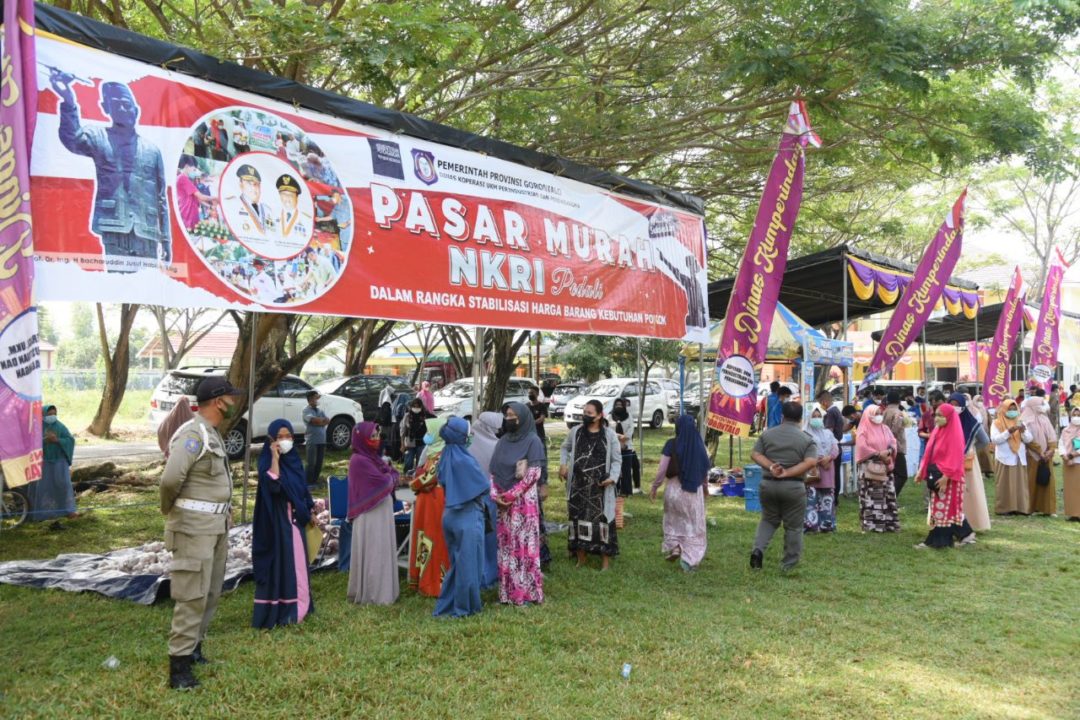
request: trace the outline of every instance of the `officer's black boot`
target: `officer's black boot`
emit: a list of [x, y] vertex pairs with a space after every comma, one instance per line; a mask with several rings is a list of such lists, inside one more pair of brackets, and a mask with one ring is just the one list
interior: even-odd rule
[[170, 688], [183, 690], [196, 688], [199, 684], [191, 669], [192, 661], [192, 655], [180, 656], [170, 656], [170, 675], [169, 682]]
[[198, 642], [193, 652], [192, 657], [193, 662], [197, 664], [210, 664], [211, 661], [202, 654], [201, 647], [201, 642]]

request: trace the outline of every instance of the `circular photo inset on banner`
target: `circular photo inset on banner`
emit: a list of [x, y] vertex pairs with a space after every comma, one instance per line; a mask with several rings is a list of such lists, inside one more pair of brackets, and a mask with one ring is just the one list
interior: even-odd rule
[[723, 392], [729, 396], [735, 398], [747, 397], [755, 393], [757, 388], [756, 375], [753, 365], [748, 358], [740, 355], [733, 355], [722, 362], [716, 371], [718, 381]]
[[352, 237], [353, 216], [351, 203], [329, 159], [315, 141], [292, 123], [273, 114], [250, 108], [225, 108], [205, 116], [194, 126], [179, 158], [176, 175], [172, 185], [177, 214], [191, 247], [217, 276], [237, 293], [265, 305], [305, 304], [321, 296], [335, 284], [344, 270]]

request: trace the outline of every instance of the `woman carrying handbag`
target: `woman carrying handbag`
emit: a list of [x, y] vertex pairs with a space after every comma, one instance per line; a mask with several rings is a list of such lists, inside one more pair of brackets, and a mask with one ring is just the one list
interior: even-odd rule
[[892, 474], [896, 453], [896, 440], [893, 434], [884, 424], [884, 416], [880, 406], [870, 405], [865, 410], [858, 426], [855, 450], [855, 455], [858, 471], [859, 510], [862, 532], [900, 532], [896, 495]]

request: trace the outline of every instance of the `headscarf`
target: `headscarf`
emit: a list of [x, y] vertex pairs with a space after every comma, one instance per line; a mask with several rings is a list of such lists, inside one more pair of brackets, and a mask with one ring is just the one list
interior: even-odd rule
[[386, 384], [379, 394], [377, 403], [380, 408], [382, 407], [384, 403], [391, 403], [393, 399], [393, 393], [390, 385]]
[[683, 414], [676, 421], [676, 434], [667, 449], [672, 450], [678, 459], [680, 484], [683, 491], [691, 494], [696, 493], [706, 479], [711, 467], [711, 463], [692, 416]]
[[944, 402], [936, 411], [946, 418], [946, 424], [942, 426], [935, 425], [927, 444], [927, 450], [920, 464], [919, 477], [927, 477], [930, 464], [935, 465], [947, 479], [956, 480], [964, 476], [965, 439], [957, 408]]
[[[1011, 398], [1005, 398], [997, 409], [997, 414], [993, 424], [994, 429], [999, 433], [1007, 431], [1018, 425], [1018, 419], [1006, 417], [1006, 411], [1017, 408], [1017, 404], [1015, 400]], [[1019, 453], [1022, 444], [1021, 433], [1010, 433], [1008, 439], [1008, 443], [1011, 449], [1015, 453]]]
[[956, 402], [958, 407], [957, 410], [965, 446], [965, 451], [971, 445], [978, 430], [980, 424], [977, 418], [973, 415], [968, 406], [968, 397], [964, 394], [954, 392], [949, 398], [949, 403]]
[[834, 433], [829, 429], [824, 427], [820, 428], [814, 428], [809, 424], [814, 412], [820, 412], [823, 420], [827, 411], [817, 402], [810, 404], [805, 415], [806, 420], [804, 430], [816, 441], [819, 457], [832, 457], [836, 455], [837, 443]]
[[420, 398], [428, 412], [434, 413], [434, 399], [433, 394], [430, 390], [430, 381], [423, 381], [421, 384], [421, 388], [417, 395], [418, 398]]
[[490, 471], [495, 486], [504, 491], [511, 489], [519, 481], [516, 475], [516, 465], [519, 460], [526, 459], [529, 467], [540, 467], [545, 459], [545, 452], [541, 441], [536, 432], [536, 425], [527, 406], [520, 402], [509, 403], [509, 409], [513, 410], [518, 419], [518, 428], [513, 432], [505, 433], [497, 442], [490, 464]]
[[[429, 458], [436, 456], [444, 448], [444, 441], [439, 434], [443, 426], [444, 427], [450, 416], [442, 416], [426, 422], [427, 432], [422, 441], [423, 447], [417, 461], [417, 468], [422, 467], [427, 463]], [[430, 444], [427, 440], [431, 440]]]
[[366, 443], [377, 427], [375, 423], [366, 421], [358, 424], [352, 433], [352, 444], [353, 454], [350, 460], [348, 475], [348, 487], [349, 493], [347, 519], [351, 520], [375, 507], [393, 491], [398, 479], [398, 473], [383, 460], [377, 448], [372, 448]]
[[1057, 442], [1057, 434], [1046, 414], [1040, 410], [1046, 406], [1043, 397], [1033, 396], [1024, 401], [1020, 419], [1028, 430], [1032, 431], [1033, 442], [1039, 444], [1044, 452], [1053, 444]]
[[1060, 437], [1059, 446], [1063, 454], [1067, 453], [1072, 451], [1073, 440], [1080, 437], [1080, 426], [1074, 426], [1071, 421], [1071, 418], [1080, 412], [1080, 407], [1073, 407], [1069, 413], [1070, 420], [1062, 432]]
[[498, 440], [497, 432], [501, 429], [503, 416], [496, 412], [488, 411], [480, 414], [478, 420], [472, 427], [472, 442], [468, 449], [486, 475], [490, 475], [490, 465]]
[[[306, 525], [311, 519], [310, 511], [313, 504], [307, 485], [305, 470], [298, 451], [294, 448], [287, 453], [281, 453], [278, 460], [279, 472], [278, 482], [292, 507], [295, 520], [298, 525]], [[259, 523], [260, 505], [268, 513], [272, 507], [268, 474], [272, 461], [271, 444], [277, 440], [277, 435], [283, 427], [293, 434], [293, 427], [290, 422], [284, 419], [277, 419], [270, 423], [265, 441], [257, 463], [259, 482], [259, 487], [254, 522]]]
[[438, 465], [438, 481], [445, 491], [445, 507], [450, 508], [459, 507], [490, 491], [490, 480], [477, 461], [466, 449], [469, 433], [469, 423], [461, 417], [451, 416], [439, 432], [439, 436], [445, 443]]
[[858, 426], [855, 451], [856, 462], [862, 462], [879, 453], [891, 449], [896, 449], [897, 441], [891, 430], [883, 424], [874, 424], [871, 418], [884, 413], [878, 404], [869, 404], [864, 410]]
[[159, 447], [167, 459], [168, 458], [170, 441], [180, 427], [195, 417], [186, 398], [181, 398], [158, 427], [157, 434]]
[[[52, 462], [64, 459], [70, 465], [73, 461], [73, 456], [75, 444], [75, 440], [73, 436], [63, 423], [58, 420], [51, 424], [43, 423], [43, 432], [52, 432], [58, 438], [56, 443], [43, 442], [43, 461]], [[43, 419], [51, 409], [56, 409], [55, 405], [50, 404], [42, 407], [42, 415]]]
[[969, 397], [968, 409], [976, 418], [981, 423], [985, 423], [988, 417], [988, 413], [981, 395], [976, 394], [972, 397]]

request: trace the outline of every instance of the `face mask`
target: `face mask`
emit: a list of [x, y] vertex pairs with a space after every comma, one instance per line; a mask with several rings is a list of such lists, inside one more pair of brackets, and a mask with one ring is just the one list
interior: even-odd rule
[[186, 175], [193, 180], [197, 178], [199, 174], [198, 168], [194, 167], [190, 167], [185, 170]]
[[424, 435], [423, 441], [425, 445], [432, 445], [435, 441], [435, 437], [430, 432]]
[[617, 421], [621, 422], [627, 420], [629, 416], [627, 410], [623, 408], [617, 408], [612, 411], [612, 417]]
[[1080, 417], [1076, 416], [1075, 416], [1070, 419], [1071, 424], [1075, 426], [1080, 426]]
[[817, 429], [823, 428], [824, 426], [822, 418], [811, 418], [809, 422], [810, 427]]
[[871, 418], [871, 422], [875, 424], [882, 424], [884, 421], [884, 417], [880, 415], [876, 415]]
[[1015, 419], [1020, 415], [1019, 411], [1014, 410], [1010, 410], [1005, 412], [1006, 418]]
[[292, 450], [295, 442], [291, 439], [284, 439], [278, 441], [278, 447], [281, 454], [286, 454]]
[[226, 403], [225, 406], [221, 411], [223, 418], [227, 420], [232, 418], [236, 415], [237, 409], [236, 404]]
[[420, 408], [412, 407], [414, 408], [410, 408], [410, 411], [415, 414], [417, 414], [421, 412], [421, 408]]
[[369, 448], [376, 449], [380, 446], [380, 439], [377, 437], [368, 437], [364, 442]]
[[518, 428], [518, 419], [505, 419], [502, 428], [504, 433], [514, 433]]
[[936, 426], [940, 427], [944, 427], [947, 423], [947, 418], [941, 417], [935, 417], [935, 422]]
[[597, 416], [583, 416], [583, 425], [589, 426], [593, 424], [597, 420]]
[[[44, 416], [44, 422], [47, 424], [53, 424], [58, 422], [58, 416], [54, 415]], [[1076, 420], [1080, 420], [1080, 418], [1075, 418]]]

